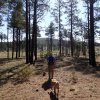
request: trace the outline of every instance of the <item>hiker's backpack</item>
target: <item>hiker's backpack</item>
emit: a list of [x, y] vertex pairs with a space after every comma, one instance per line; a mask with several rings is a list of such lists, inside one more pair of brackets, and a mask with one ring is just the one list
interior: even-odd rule
[[50, 64], [54, 64], [54, 57], [50, 56], [47, 58], [48, 61], [49, 66]]

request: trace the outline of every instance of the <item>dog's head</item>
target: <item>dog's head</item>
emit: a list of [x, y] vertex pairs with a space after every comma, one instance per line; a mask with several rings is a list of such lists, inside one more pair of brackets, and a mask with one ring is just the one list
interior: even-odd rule
[[47, 75], [46, 74], [46, 72], [43, 72], [43, 76]]

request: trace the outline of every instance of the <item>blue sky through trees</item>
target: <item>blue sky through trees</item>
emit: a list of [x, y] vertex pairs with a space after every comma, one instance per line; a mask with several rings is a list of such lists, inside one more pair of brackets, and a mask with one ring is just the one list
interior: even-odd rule
[[[40, 34], [41, 32], [41, 37], [46, 37], [45, 34], [45, 30], [49, 25], [51, 21], [54, 22], [54, 19], [50, 13], [51, 12], [46, 12], [43, 19], [39, 24], [40, 27], [41, 25], [41, 30]], [[85, 12], [86, 12], [86, 9], [83, 7], [84, 5], [82, 0], [77, 0], [78, 2], [77, 9], [78, 7], [80, 14], [79, 12], [79, 17], [82, 18], [83, 21], [86, 21], [87, 19]], [[4, 26], [0, 27], [0, 31], [5, 34], [7, 34], [7, 22], [3, 22]], [[54, 2], [55, 4], [56, 0], [50, 0], [50, 4], [49, 2], [51, 8], [55, 7], [54, 6]], [[58, 38], [58, 32], [55, 32], [55, 38]], [[12, 38], [11, 40], [12, 34], [9, 35], [9, 39], [11, 42]], [[63, 24], [67, 23], [65, 19], [63, 20]], [[100, 42], [99, 38], [98, 41], [96, 38], [96, 41], [100, 43]], [[100, 21], [99, 20], [98, 25], [100, 25]], [[62, 16], [65, 17], [65, 16], [66, 15]], [[67, 0], [63, 0], [65, 1]], [[65, 26], [65, 28], [66, 28], [66, 27]], [[10, 31], [10, 33], [11, 33], [11, 32]]]

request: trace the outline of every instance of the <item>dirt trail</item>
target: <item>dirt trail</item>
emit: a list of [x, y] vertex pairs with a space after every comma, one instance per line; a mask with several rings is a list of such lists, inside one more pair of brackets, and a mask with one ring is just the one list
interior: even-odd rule
[[[59, 100], [100, 100], [100, 71], [97, 72], [92, 69], [86, 67], [87, 65], [87, 62], [84, 60], [79, 61], [79, 60], [76, 61], [70, 58], [66, 58], [63, 60], [57, 60], [56, 65], [54, 76], [59, 82], [60, 87]], [[33, 73], [29, 79], [29, 80], [22, 83], [16, 83], [15, 85], [15, 80], [14, 82], [13, 77], [7, 81], [7, 83], [0, 86], [0, 100], [57, 100], [54, 95], [51, 94], [51, 89], [49, 89], [45, 90], [43, 87], [44, 83], [48, 80], [48, 74], [46, 70], [46, 76], [43, 76], [43, 70], [44, 72], [47, 66], [46, 62], [42, 63], [37, 62], [35, 66], [31, 65], [30, 64], [31, 69], [32, 67]], [[87, 69], [82, 69], [85, 68]]]

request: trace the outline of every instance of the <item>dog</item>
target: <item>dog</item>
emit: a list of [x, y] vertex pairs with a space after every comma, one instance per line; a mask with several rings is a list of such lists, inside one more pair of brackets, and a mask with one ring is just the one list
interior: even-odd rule
[[56, 95], [58, 99], [59, 91], [59, 82], [55, 79], [51, 79], [51, 89], [54, 89], [55, 97]]

